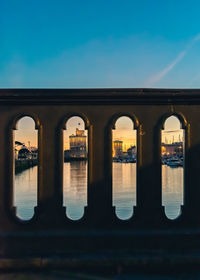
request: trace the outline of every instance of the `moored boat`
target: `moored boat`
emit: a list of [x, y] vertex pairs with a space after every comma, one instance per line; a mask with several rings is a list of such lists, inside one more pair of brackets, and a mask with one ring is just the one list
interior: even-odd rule
[[173, 167], [178, 167], [183, 166], [183, 163], [182, 162], [179, 158], [175, 157], [171, 157], [173, 158], [169, 158], [166, 163], [168, 166]]

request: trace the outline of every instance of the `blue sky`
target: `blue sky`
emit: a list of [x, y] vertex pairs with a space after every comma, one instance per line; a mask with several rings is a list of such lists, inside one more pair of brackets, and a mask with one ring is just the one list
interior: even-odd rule
[[106, 0], [97, 1], [77, 0], [60, 0], [54, 1], [48, 0], [0, 0], [0, 88], [13, 88], [17, 87], [28, 88], [59, 88], [138, 87], [200, 88], [200, 19], [199, 15], [200, 1], [172, 0], [163, 1], [153, 0]]

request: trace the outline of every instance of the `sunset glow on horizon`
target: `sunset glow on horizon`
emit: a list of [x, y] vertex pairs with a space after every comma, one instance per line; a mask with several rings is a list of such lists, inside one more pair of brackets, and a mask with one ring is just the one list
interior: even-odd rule
[[80, 130], [84, 130], [84, 133], [86, 137], [87, 135], [87, 130], [85, 130], [85, 124], [82, 118], [78, 117], [79, 116], [75, 116], [68, 119], [68, 121], [66, 123], [66, 130], [63, 131], [64, 139], [64, 150], [69, 150], [69, 136], [77, 134], [76, 133], [76, 128], [78, 128]]
[[[112, 132], [113, 136], [113, 141], [118, 140], [123, 141], [123, 151], [125, 151], [132, 146], [136, 145], [136, 130], [134, 130], [134, 125], [131, 119], [125, 116], [121, 116], [116, 122], [115, 127]], [[18, 121], [17, 130], [15, 130], [15, 140], [24, 143], [28, 147], [30, 141], [30, 146], [37, 147], [37, 130], [35, 130], [35, 123], [33, 119], [29, 117], [24, 117]], [[162, 142], [170, 144], [170, 143], [183, 141], [183, 129], [180, 128], [180, 122], [177, 117], [171, 115], [165, 122], [165, 128], [162, 132]], [[64, 130], [64, 150], [69, 149], [69, 136], [73, 134], [75, 135], [76, 128], [80, 129], [85, 131], [85, 135], [87, 136], [87, 129], [86, 131], [84, 121], [79, 117], [74, 116], [67, 121], [66, 126], [66, 130]]]
[[161, 137], [162, 135], [162, 140], [161, 138], [162, 143], [169, 144], [173, 143], [174, 142], [183, 142], [184, 139], [183, 138], [184, 131], [185, 130], [181, 129], [181, 124], [179, 120], [176, 116], [171, 116], [165, 121], [164, 126], [164, 130], [162, 130]]
[[35, 124], [34, 120], [30, 117], [24, 117], [20, 119], [17, 124], [17, 130], [14, 130], [14, 135], [15, 141], [18, 141], [22, 143], [27, 147], [36, 147], [38, 146], [38, 132], [35, 128]]

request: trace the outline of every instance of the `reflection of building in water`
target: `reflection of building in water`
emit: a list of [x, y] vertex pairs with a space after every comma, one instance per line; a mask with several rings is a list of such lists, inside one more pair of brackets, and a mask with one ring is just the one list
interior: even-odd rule
[[113, 141], [113, 157], [120, 157], [123, 153], [123, 148], [122, 150], [123, 145], [123, 141], [118, 140], [114, 140], [116, 141]]
[[[70, 163], [70, 185], [72, 188], [73, 189], [72, 192], [76, 190], [77, 191], [73, 194], [76, 196], [76, 192], [80, 193], [79, 194], [84, 192], [86, 195], [87, 191], [87, 161], [73, 161], [71, 162]], [[80, 199], [80, 197], [77, 197], [77, 199]]]
[[75, 159], [85, 159], [87, 158], [86, 141], [86, 136], [84, 134], [84, 130], [79, 130], [77, 127], [76, 130], [76, 135], [73, 135], [69, 136], [70, 152], [70, 158]]
[[176, 143], [168, 144], [162, 143], [162, 155], [182, 155], [183, 153], [183, 142], [174, 142]]

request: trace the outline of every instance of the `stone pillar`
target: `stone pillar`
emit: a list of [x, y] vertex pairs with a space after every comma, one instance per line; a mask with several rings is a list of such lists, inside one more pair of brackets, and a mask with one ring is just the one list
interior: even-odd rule
[[[102, 227], [100, 226], [106, 227], [110, 225], [112, 220], [114, 211], [114, 207], [112, 207], [112, 183], [111, 179], [112, 171], [112, 163], [109, 159], [109, 153], [112, 152], [112, 142], [107, 141], [109, 132], [105, 130], [105, 125], [102, 119], [96, 119], [89, 138], [90, 144], [89, 161], [88, 196], [88, 205], [86, 213], [86, 216], [88, 220], [92, 225]], [[111, 145], [111, 149], [109, 149], [109, 145]], [[112, 156], [110, 159], [112, 160]]]
[[161, 151], [160, 142], [161, 144], [159, 128], [156, 125], [158, 121], [159, 117], [152, 113], [151, 109], [148, 116], [148, 112], [142, 117], [138, 117], [140, 121], [141, 125], [138, 132], [138, 150], [137, 173], [137, 205], [134, 210], [135, 216], [135, 221], [143, 226], [150, 225], [160, 225], [161, 222], [164, 216], [163, 214], [164, 212], [161, 201], [161, 166], [160, 149]]
[[[42, 125], [40, 129], [39, 136], [39, 149], [40, 149], [38, 177], [38, 205], [36, 209], [36, 212], [39, 217], [39, 221], [41, 226], [44, 224], [53, 227], [57, 227], [59, 223], [63, 223], [63, 220], [65, 216], [65, 208], [61, 205], [63, 205], [62, 192], [62, 167], [63, 155], [62, 134], [57, 127], [58, 121], [56, 117], [57, 113], [53, 114], [46, 114], [41, 117], [41, 121]], [[47, 112], [52, 113], [49, 108]]]
[[186, 137], [185, 160], [185, 171], [184, 194], [184, 205], [182, 210], [183, 216], [186, 220], [186, 222], [193, 225], [198, 226], [200, 225], [200, 126], [199, 117], [197, 113], [196, 115], [195, 110], [191, 117], [191, 121], [186, 128]]
[[9, 229], [10, 225], [10, 215], [12, 211], [13, 207], [13, 173], [10, 173], [13, 168], [13, 163], [12, 156], [13, 150], [10, 150], [10, 148], [13, 148], [12, 137], [12, 133], [14, 132], [10, 129], [9, 125], [10, 119], [5, 117], [7, 116], [6, 115], [2, 116], [0, 113], [0, 143], [1, 147], [0, 166], [0, 179], [1, 177], [0, 184], [0, 226], [1, 230], [4, 230]]

